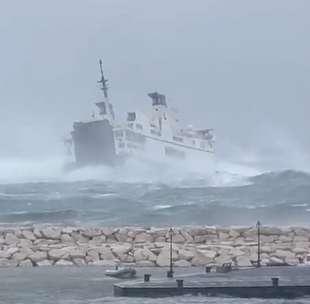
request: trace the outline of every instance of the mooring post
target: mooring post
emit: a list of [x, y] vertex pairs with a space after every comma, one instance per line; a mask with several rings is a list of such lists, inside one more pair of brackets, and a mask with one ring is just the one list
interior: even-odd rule
[[211, 272], [212, 266], [206, 266], [205, 269], [206, 274], [207, 273]]
[[183, 282], [185, 282], [181, 279], [178, 279], [176, 280], [177, 284], [178, 289], [179, 288], [183, 288]]
[[173, 254], [172, 249], [172, 240], [173, 230], [171, 227], [169, 230], [170, 247], [170, 261], [169, 265], [170, 263], [169, 271], [167, 273], [167, 277], [169, 278], [173, 278], [173, 261], [172, 252]]
[[257, 237], [258, 241], [257, 252], [257, 267], [261, 267], [261, 239], [260, 241], [261, 233], [261, 225], [260, 221], [257, 221]]
[[144, 282], [149, 282], [150, 280], [151, 274], [144, 274]]
[[271, 278], [272, 282], [272, 286], [274, 287], [278, 287], [279, 283], [279, 278], [277, 277], [273, 277]]

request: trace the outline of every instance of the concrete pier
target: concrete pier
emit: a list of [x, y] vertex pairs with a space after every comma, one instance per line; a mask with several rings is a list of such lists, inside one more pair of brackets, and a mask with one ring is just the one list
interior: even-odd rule
[[218, 273], [214, 272], [206, 273], [200, 273], [178, 276], [174, 278], [167, 278], [163, 275], [163, 279], [150, 279], [147, 283], [142, 280], [138, 280], [114, 284], [114, 296], [139, 297], [163, 297], [190, 294], [191, 295], [220, 296], [228, 296], [248, 298], [296, 298], [310, 295], [310, 267], [299, 267], [289, 266], [287, 267], [267, 267], [238, 270], [232, 271], [228, 273]]

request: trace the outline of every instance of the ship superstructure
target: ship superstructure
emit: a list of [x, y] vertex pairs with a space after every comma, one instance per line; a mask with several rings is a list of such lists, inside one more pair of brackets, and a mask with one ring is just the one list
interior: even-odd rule
[[195, 129], [190, 126], [186, 128], [181, 128], [177, 117], [168, 107], [165, 95], [155, 92], [148, 94], [152, 102], [152, 107], [149, 115], [139, 111], [128, 112], [125, 121], [116, 121], [113, 106], [109, 100], [107, 82], [104, 76], [102, 66], [102, 61], [100, 60], [101, 79], [99, 81], [103, 95], [103, 99], [96, 103], [98, 110], [97, 115], [93, 113], [88, 121], [78, 122], [74, 123], [71, 139], [74, 149], [74, 161], [78, 166], [99, 164], [114, 165], [118, 164], [131, 157], [136, 157], [144, 160], [153, 159], [157, 161], [166, 158], [184, 159], [191, 156], [195, 158], [200, 157], [212, 157], [214, 150], [214, 137], [212, 129]]

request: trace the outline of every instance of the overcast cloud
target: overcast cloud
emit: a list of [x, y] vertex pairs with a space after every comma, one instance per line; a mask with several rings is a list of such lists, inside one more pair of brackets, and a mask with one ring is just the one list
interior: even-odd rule
[[309, 133], [310, 97], [310, 0], [262, 0], [258, 1], [242, 0], [196, 0], [192, 1], [170, 0], [145, 1], [139, 0], [100, 0], [7, 1], [1, 0], [0, 19], [0, 115], [1, 157], [51, 155], [61, 153], [61, 137], [69, 133], [73, 121], [85, 118], [91, 113], [93, 106], [99, 95], [96, 82], [99, 77], [98, 59], [102, 58], [106, 75], [110, 82], [110, 95], [119, 118], [125, 117], [124, 112], [138, 108], [146, 110], [151, 105], [146, 93], [156, 90], [166, 94], [169, 105], [178, 109], [184, 123], [200, 127], [215, 127], [219, 155], [239, 157], [246, 161], [275, 160], [278, 156], [292, 158], [299, 164], [309, 161], [310, 139]]

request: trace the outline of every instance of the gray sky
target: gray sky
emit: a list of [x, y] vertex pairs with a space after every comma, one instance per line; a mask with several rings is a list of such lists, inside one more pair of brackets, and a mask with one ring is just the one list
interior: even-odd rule
[[246, 161], [258, 161], [262, 158], [292, 157], [298, 162], [309, 161], [310, 139], [309, 133], [310, 93], [310, 0], [196, 0], [192, 1], [170, 0], [145, 1], [139, 0], [100, 0], [8, 1], [0, 0], [0, 84], [1, 124], [0, 133], [2, 145], [0, 152], [1, 157], [52, 155], [61, 151], [61, 137], [69, 132], [73, 121], [86, 118], [98, 96], [97, 81], [99, 77], [98, 58], [102, 58], [106, 75], [110, 81], [110, 97], [120, 118], [125, 116], [123, 112], [137, 108], [147, 109], [151, 105], [146, 93], [156, 90], [166, 94], [170, 106], [178, 109], [185, 123], [200, 127], [213, 127], [217, 130], [218, 154], [242, 158]]

